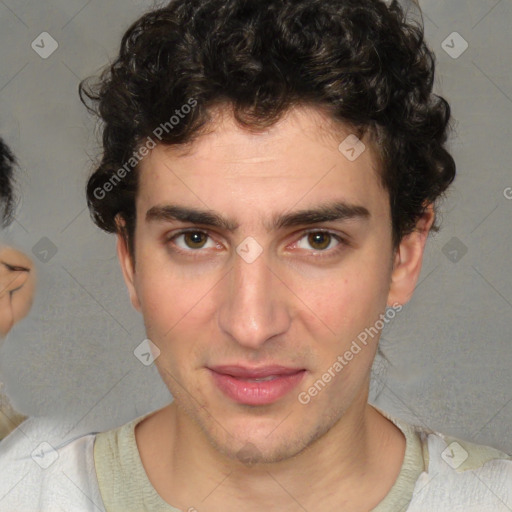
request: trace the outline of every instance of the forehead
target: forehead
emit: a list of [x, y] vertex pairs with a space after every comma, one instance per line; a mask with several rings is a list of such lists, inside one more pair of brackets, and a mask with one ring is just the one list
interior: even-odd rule
[[208, 208], [234, 212], [237, 207], [251, 208], [253, 212], [258, 209], [275, 210], [289, 209], [299, 202], [305, 207], [310, 202], [344, 200], [353, 204], [360, 203], [370, 204], [372, 208], [383, 207], [387, 204], [387, 193], [382, 189], [377, 159], [372, 146], [367, 139], [360, 140], [349, 126], [335, 122], [321, 110], [311, 107], [293, 108], [274, 125], [263, 131], [252, 131], [238, 125], [228, 110], [215, 111], [207, 131], [187, 146], [157, 146], [141, 163], [137, 207], [148, 208], [171, 200]]

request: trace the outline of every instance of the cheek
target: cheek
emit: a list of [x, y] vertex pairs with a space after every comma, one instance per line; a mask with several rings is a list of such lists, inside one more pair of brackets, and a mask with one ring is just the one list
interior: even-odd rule
[[[311, 366], [312, 374], [302, 390], [310, 397], [320, 396], [312, 400], [320, 410], [328, 403], [346, 404], [351, 401], [368, 377], [378, 345], [379, 333], [374, 330], [377, 321], [386, 308], [388, 282], [387, 275], [376, 267], [358, 265], [350, 268], [350, 272], [342, 272], [326, 281], [321, 280], [308, 294], [304, 291], [304, 303], [310, 305], [310, 309], [303, 309], [302, 323], [310, 333], [311, 339], [315, 340], [316, 362]], [[323, 393], [324, 384], [318, 384], [319, 380], [327, 384]]]
[[137, 288], [137, 293], [140, 302], [142, 314], [148, 331], [148, 335], [153, 336], [159, 340], [166, 336], [183, 318], [186, 314], [188, 301], [186, 291], [177, 286], [175, 281], [165, 279], [165, 276], [158, 276], [141, 273], [140, 278], [140, 284]]
[[137, 270], [136, 288], [148, 336], [157, 344], [168, 344], [174, 339], [197, 339], [196, 332], [206, 323], [206, 318], [210, 313], [212, 298], [215, 288], [215, 281], [213, 277], [189, 275], [163, 262], [146, 258], [143, 264]]
[[342, 339], [349, 342], [363, 330], [373, 324], [381, 313], [385, 310], [390, 278], [388, 269], [374, 258], [370, 257], [365, 258], [361, 253], [335, 270], [327, 272], [322, 275], [317, 274], [309, 279], [302, 281], [297, 293], [307, 307], [303, 309], [310, 326], [318, 325], [316, 330], [323, 331], [334, 340]]
[[155, 325], [159, 326], [161, 321], [166, 321], [168, 327], [172, 325], [173, 317], [179, 315], [179, 309], [182, 303], [178, 298], [181, 297], [181, 290], [177, 289], [175, 280], [169, 272], [169, 262], [165, 260], [163, 250], [157, 243], [145, 240], [144, 233], [140, 232], [140, 241], [137, 246], [138, 250], [136, 256], [136, 271], [134, 275], [135, 288], [145, 322], [151, 326]]

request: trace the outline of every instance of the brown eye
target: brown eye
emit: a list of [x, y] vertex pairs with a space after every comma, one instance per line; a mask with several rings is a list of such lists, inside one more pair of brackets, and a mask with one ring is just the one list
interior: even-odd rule
[[308, 234], [308, 242], [313, 249], [320, 250], [325, 250], [330, 244], [332, 237], [329, 233], [325, 232], [315, 232]]
[[323, 253], [322, 256], [325, 256], [337, 254], [337, 251], [342, 249], [346, 244], [341, 237], [329, 231], [317, 230], [312, 230], [314, 231], [305, 232], [297, 243], [297, 247], [302, 250], [305, 250], [315, 256], [315, 258], [321, 258], [320, 254]]
[[218, 248], [218, 245], [213, 237], [207, 232], [199, 230], [184, 230], [177, 233], [169, 235], [166, 239], [166, 243], [171, 251], [184, 255], [193, 257], [197, 256], [212, 255], [212, 250]]
[[208, 238], [206, 234], [201, 232], [189, 232], [181, 234], [184, 238], [185, 243], [189, 248], [194, 249], [200, 249], [205, 245]]

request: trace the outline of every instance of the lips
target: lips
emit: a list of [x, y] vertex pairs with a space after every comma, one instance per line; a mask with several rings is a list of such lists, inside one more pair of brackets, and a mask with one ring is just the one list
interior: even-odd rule
[[267, 405], [277, 401], [289, 393], [302, 379], [305, 373], [304, 369], [286, 367], [278, 365], [273, 365], [255, 368], [233, 365], [223, 365], [209, 368], [213, 380], [220, 391], [229, 398], [238, 403], [248, 405]]
[[218, 373], [242, 379], [260, 379], [272, 376], [285, 376], [294, 374], [302, 370], [301, 369], [272, 365], [274, 366], [269, 366], [257, 368], [251, 368], [239, 366], [218, 366], [210, 368], [212, 370]]

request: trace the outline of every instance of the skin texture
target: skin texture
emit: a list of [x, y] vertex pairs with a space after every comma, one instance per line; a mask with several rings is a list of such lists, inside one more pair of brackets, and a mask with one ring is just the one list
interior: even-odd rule
[[[264, 133], [252, 133], [237, 126], [227, 109], [217, 109], [210, 131], [187, 148], [157, 147], [141, 163], [135, 235], [135, 266], [122, 236], [118, 235], [118, 253], [132, 303], [143, 315], [148, 336], [161, 352], [155, 362], [175, 401], [140, 423], [135, 432], [142, 461], [153, 486], [168, 503], [185, 510], [195, 505], [198, 510], [339, 510], [366, 511], [377, 505], [392, 487], [403, 461], [406, 440], [398, 429], [367, 403], [370, 371], [377, 348], [377, 336], [306, 406], [296, 396], [317, 381], [365, 328], [373, 326], [387, 306], [408, 302], [419, 275], [425, 241], [435, 216], [431, 206], [419, 221], [415, 232], [405, 237], [397, 250], [393, 251], [389, 199], [380, 183], [375, 157], [367, 140], [365, 151], [352, 163], [340, 153], [338, 146], [351, 132], [348, 126], [335, 125], [318, 109], [297, 106]], [[223, 364], [259, 365], [278, 364], [307, 370], [299, 387], [271, 405], [243, 406], [228, 399], [215, 385], [207, 367]], [[272, 216], [320, 206], [337, 200], [367, 208], [369, 217], [267, 230]], [[239, 225], [235, 231], [168, 220], [147, 220], [146, 213], [152, 208], [169, 204], [213, 211]], [[264, 251], [253, 263], [246, 263], [235, 250], [250, 235]], [[170, 239], [183, 228], [201, 229], [210, 236], [199, 251], [186, 237]], [[327, 230], [347, 241], [326, 240], [324, 252], [307, 237], [306, 230]], [[251, 464], [241, 460], [249, 451]]]
[[23, 253], [13, 248], [0, 246], [0, 338], [6, 336], [14, 324], [24, 318], [30, 310], [33, 300], [35, 285], [35, 270], [32, 261]]

